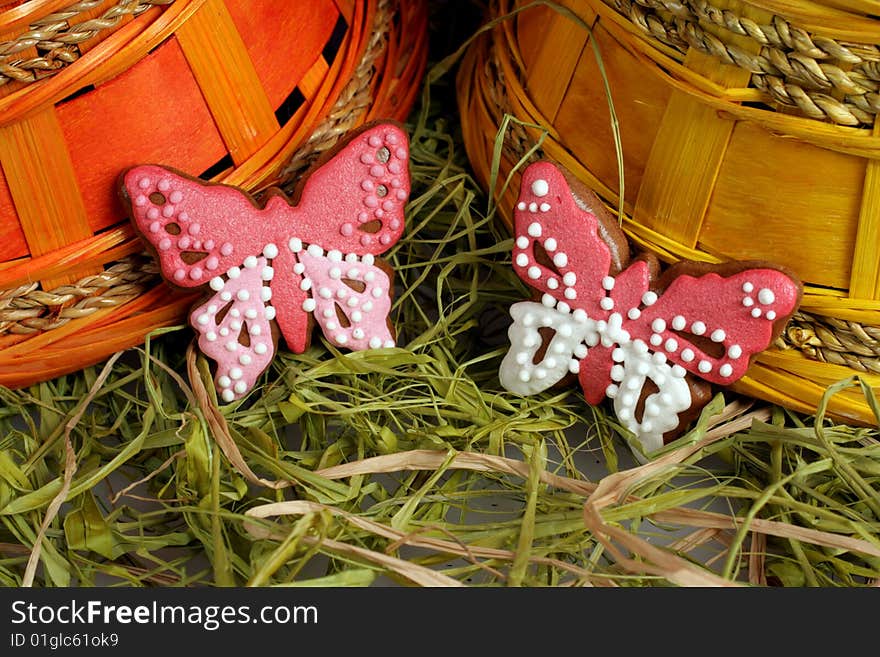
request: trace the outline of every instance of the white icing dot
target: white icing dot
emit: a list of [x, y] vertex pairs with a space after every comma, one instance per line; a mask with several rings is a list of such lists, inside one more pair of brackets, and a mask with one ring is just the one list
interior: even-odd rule
[[201, 325], [207, 325], [210, 320], [210, 318], [208, 314], [204, 313], [200, 315], [199, 315], [197, 319], [197, 323]]
[[301, 290], [306, 291], [308, 291], [312, 286], [312, 282], [310, 278], [305, 277], [301, 280], [300, 285]]
[[607, 276], [602, 279], [602, 286], [605, 290], [609, 291], [613, 289], [615, 284], [615, 280], [612, 276]]
[[555, 307], [556, 303], [556, 299], [552, 295], [544, 293], [541, 299], [543, 305], [547, 307], [551, 308]]
[[364, 338], [365, 334], [362, 328], [356, 328], [352, 331], [352, 335], [354, 338], [359, 340]]
[[640, 354], [646, 354], [649, 350], [648, 346], [643, 340], [639, 339], [635, 339], [632, 344], [636, 352]]
[[605, 310], [610, 310], [614, 308], [614, 300], [610, 297], [605, 297], [600, 300], [600, 307]]
[[654, 347], [659, 346], [663, 341], [663, 337], [659, 334], [655, 333], [650, 337], [650, 341], [651, 345], [656, 346]]
[[250, 294], [247, 289], [242, 289], [237, 292], [236, 297], [241, 301], [248, 301], [250, 298]]
[[239, 321], [234, 321], [230, 322], [230, 327], [231, 331], [239, 331], [242, 327], [242, 323]]
[[712, 363], [707, 360], [701, 360], [698, 365], [698, 370], [702, 373], [707, 373], [711, 372], [712, 368]]
[[245, 353], [239, 356], [239, 361], [241, 365], [245, 366], [250, 365], [252, 361], [252, 357], [249, 354]]
[[529, 204], [528, 208], [530, 213], [535, 213], [538, 211], [538, 207], [537, 203], [533, 202]]
[[577, 281], [577, 275], [573, 272], [566, 272], [563, 277], [563, 283], [567, 286], [574, 286]]
[[304, 264], [298, 262], [294, 265], [293, 269], [294, 273], [298, 275], [302, 275], [304, 273], [305, 269], [305, 268]]
[[534, 238], [539, 238], [542, 234], [542, 226], [538, 222], [534, 222], [529, 225], [527, 229], [528, 235]]
[[577, 358], [581, 358], [581, 359], [586, 357], [588, 353], [588, 349], [586, 345], [582, 343], [577, 344], [574, 349], [574, 354]]
[[316, 244], [310, 244], [307, 249], [307, 253], [313, 257], [322, 257], [324, 254], [323, 248]]
[[661, 318], [657, 318], [652, 321], [651, 327], [653, 331], [657, 333], [661, 333], [666, 330], [667, 326], [665, 321]]
[[[684, 378], [687, 372], [684, 368], [677, 364], [672, 366], [672, 373], [674, 377], [680, 378]], [[670, 402], [666, 402], [667, 404]]]
[[263, 252], [264, 256], [269, 259], [273, 259], [277, 257], [278, 253], [278, 248], [274, 243], [269, 243], [264, 247]]
[[371, 301], [367, 301], [363, 303], [361, 307], [362, 307], [363, 311], [368, 313], [372, 311], [373, 307], [373, 303]]
[[272, 297], [272, 291], [270, 287], [263, 286], [260, 290], [260, 296], [262, 301], [265, 302], [269, 301]]
[[564, 302], [560, 301], [556, 306], [557, 310], [561, 313], [567, 314], [570, 313], [571, 309], [570, 305]]
[[382, 344], [382, 339], [378, 337], [374, 337], [370, 339], [369, 343], [369, 347], [373, 349], [376, 349], [381, 348]]
[[298, 238], [294, 237], [289, 240], [288, 245], [289, 249], [293, 252], [297, 253], [303, 250], [303, 246], [302, 241]]
[[772, 304], [775, 300], [775, 295], [773, 291], [767, 288], [762, 288], [758, 294], [758, 299], [761, 304], [767, 305]]
[[699, 336], [703, 335], [706, 331], [706, 326], [703, 322], [699, 321], [695, 321], [691, 326], [691, 330], [693, 334]]
[[229, 329], [226, 327], [221, 327], [218, 332], [220, 336], [225, 337], [229, 335]]
[[338, 267], [333, 267], [329, 270], [328, 275], [331, 279], [336, 280], [340, 279], [342, 275], [342, 270]]
[[232, 383], [231, 379], [227, 376], [223, 375], [218, 378], [217, 383], [220, 388], [226, 388], [231, 387]]
[[335, 337], [336, 341], [341, 345], [343, 345], [347, 343], [348, 339], [346, 334], [342, 333], [338, 333]]
[[732, 344], [728, 349], [728, 357], [735, 360], [740, 358], [742, 355], [742, 348], [737, 344]]
[[610, 375], [611, 379], [618, 382], [623, 381], [625, 375], [625, 371], [622, 365], [615, 365], [611, 368]]
[[302, 305], [302, 309], [307, 312], [313, 312], [316, 307], [316, 301], [310, 298], [303, 301]]
[[333, 250], [327, 251], [327, 257], [331, 262], [338, 263], [342, 262], [343, 258], [343, 254], [338, 250]]
[[710, 338], [714, 342], [719, 342], [719, 343], [724, 341], [726, 337], [726, 332], [722, 329], [717, 329], [711, 333]]
[[209, 342], [213, 342], [217, 340], [217, 335], [215, 332], [211, 331], [212, 332], [208, 332], [205, 336], [206, 338]]
[[246, 257], [243, 264], [247, 268], [255, 268], [258, 262], [256, 256], [251, 255], [251, 256]]
[[363, 255], [361, 261], [366, 265], [370, 266], [374, 265], [375, 259], [373, 255], [368, 253], [368, 254]]
[[556, 238], [551, 237], [546, 239], [543, 245], [546, 251], [552, 252], [556, 250], [558, 246]]
[[533, 266], [528, 269], [527, 274], [530, 279], [535, 280], [539, 279], [541, 276], [541, 272], [540, 268], [536, 266]]
[[766, 318], [771, 321], [775, 320], [777, 315], [776, 316], [776, 312], [772, 310], [768, 310], [765, 314]]
[[728, 377], [732, 375], [733, 369], [731, 365], [727, 363], [724, 364], [719, 367], [719, 374], [723, 377]]
[[378, 286], [373, 288], [371, 293], [374, 298], [378, 298], [382, 296], [384, 294], [384, 290], [380, 287], [379, 288]]
[[210, 287], [213, 291], [218, 292], [224, 288], [225, 284], [222, 278], [218, 276], [211, 279], [210, 283]]
[[658, 297], [656, 293], [652, 291], [647, 291], [642, 297], [642, 303], [646, 306], [650, 306], [657, 302]]
[[619, 391], [619, 387], [614, 383], [608, 385], [605, 391], [607, 397], [613, 399], [616, 397]]
[[268, 349], [267, 345], [264, 343], [259, 343], [254, 346], [254, 350], [256, 354], [262, 355], [266, 353]]
[[631, 320], [636, 320], [641, 316], [641, 312], [638, 308], [632, 307], [627, 312], [627, 317]]
[[578, 308], [573, 311], [572, 316], [575, 321], [579, 323], [583, 323], [587, 321], [588, 317], [587, 313], [582, 309]]
[[236, 266], [230, 268], [227, 272], [228, 278], [232, 279], [236, 279], [241, 275], [241, 270]]
[[262, 269], [261, 276], [262, 281], [271, 281], [274, 276], [274, 268], [267, 266]]
[[519, 253], [516, 257], [515, 261], [518, 266], [522, 267], [526, 267], [529, 263], [529, 259], [526, 253]]
[[335, 309], [332, 307], [327, 307], [329, 308], [325, 308], [322, 312], [322, 315], [326, 318], [328, 318], [333, 317], [336, 313]]
[[332, 296], [332, 290], [327, 287], [321, 287], [318, 291], [319, 296], [324, 299], [330, 299]]
[[529, 372], [526, 370], [522, 370], [518, 373], [518, 377], [523, 383], [528, 382], [531, 380], [531, 376]]
[[547, 203], [541, 203], [539, 206], [539, 210], [546, 213], [547, 212], [551, 209], [551, 205]]
[[524, 365], [528, 362], [529, 358], [529, 354], [526, 352], [518, 352], [515, 357], [516, 363], [520, 365]]
[[[241, 314], [240, 310], [236, 308], [232, 308], [229, 312], [229, 315], [236, 318], [241, 316]], [[212, 312], [216, 312], [216, 307], [212, 306], [208, 309]]]
[[691, 349], [687, 348], [681, 351], [681, 357], [684, 362], [690, 362], [694, 360], [695, 356], [694, 352]]
[[276, 309], [272, 306], [266, 306], [264, 311], [264, 315], [267, 320], [271, 321], [275, 319], [276, 313]]
[[526, 236], [522, 235], [517, 238], [516, 242], [516, 246], [521, 249], [525, 249], [529, 247], [530, 241]]
[[254, 336], [260, 336], [262, 331], [260, 326], [258, 325], [249, 325], [248, 330], [249, 328], [249, 333]]
[[[573, 331], [572, 327], [568, 324], [563, 324], [558, 327], [558, 332], [561, 336], [566, 338], [571, 337]], [[549, 325], [551, 322], [545, 322], [545, 325]]]
[[531, 186], [532, 191], [536, 197], [541, 197], [546, 196], [549, 191], [549, 185], [547, 181], [543, 179], [536, 179]]
[[625, 358], [625, 353], [622, 348], [618, 347], [612, 351], [612, 360], [615, 362], [623, 362]]
[[396, 345], [394, 340], [389, 339], [384, 342], [383, 345], [386, 348], [394, 348]]
[[578, 360], [570, 359], [568, 369], [573, 374], [578, 374], [580, 371], [580, 363]]
[[652, 360], [657, 364], [661, 365], [666, 363], [667, 359], [666, 355], [661, 352], [657, 352], [652, 355]]
[[671, 338], [666, 341], [664, 347], [666, 351], [671, 353], [675, 352], [678, 348], [677, 340]]
[[672, 325], [673, 329], [680, 331], [685, 329], [686, 325], [686, 319], [681, 315], [675, 315], [672, 320]]
[[561, 268], [566, 267], [568, 263], [568, 259], [567, 255], [563, 252], [557, 252], [553, 257], [553, 262], [555, 266]]
[[339, 326], [334, 322], [328, 322], [325, 324], [325, 328], [330, 331], [336, 330]]
[[749, 307], [753, 305], [754, 303], [753, 299], [750, 297], [745, 297], [742, 302], [742, 303], [745, 307]]
[[762, 314], [762, 312], [760, 308], [754, 307], [751, 312], [752, 317], [756, 318], [760, 318]]
[[527, 206], [525, 202], [519, 202], [517, 206], [517, 209], [521, 211], [522, 211], [526, 210]]
[[227, 388], [222, 391], [221, 395], [224, 401], [228, 402], [232, 402], [235, 397], [235, 392], [231, 389]]
[[[564, 291], [564, 297], [570, 300], [573, 300], [577, 298], [577, 293], [575, 289], [571, 287], [567, 287]], [[605, 299], [601, 300], [605, 302]], [[613, 307], [613, 301], [612, 304]], [[601, 306], [601, 301], [600, 304]]]
[[353, 311], [350, 317], [351, 321], [355, 323], [359, 323], [363, 320], [363, 316], [361, 312], [356, 310], [357, 311]]
[[244, 394], [247, 389], [247, 384], [243, 381], [238, 381], [234, 387], [234, 391], [239, 394]]
[[238, 367], [234, 367], [229, 370], [229, 375], [231, 379], [236, 380], [240, 379], [243, 375], [243, 371]]
[[231, 292], [227, 291], [223, 291], [220, 296], [221, 300], [229, 302], [232, 298], [232, 296]]
[[226, 350], [233, 352], [237, 350], [238, 348], [238, 343], [234, 341], [228, 341], [225, 345]]
[[751, 293], [754, 289], [754, 285], [750, 282], [745, 282], [742, 286], [742, 291], [746, 293]]

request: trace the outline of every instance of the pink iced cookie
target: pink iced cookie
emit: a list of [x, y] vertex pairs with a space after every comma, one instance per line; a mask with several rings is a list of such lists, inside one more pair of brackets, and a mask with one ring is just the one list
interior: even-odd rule
[[190, 314], [190, 323], [199, 335], [199, 348], [218, 363], [215, 383], [222, 398], [228, 402], [244, 396], [274, 357], [273, 325], [277, 327], [290, 349], [300, 354], [308, 345], [314, 321], [320, 326], [328, 342], [353, 350], [394, 346], [394, 335], [388, 318], [392, 285], [388, 268], [373, 257], [392, 248], [404, 231], [404, 208], [410, 192], [408, 136], [398, 125], [382, 122], [359, 132], [307, 177], [295, 206], [282, 192], [273, 189], [263, 207], [239, 188], [203, 182], [157, 164], [134, 167], [123, 174], [121, 193], [137, 231], [156, 253], [166, 281], [181, 288], [207, 287], [212, 295]]
[[650, 258], [630, 261], [626, 238], [592, 193], [582, 189], [572, 190], [562, 170], [548, 162], [538, 162], [525, 170], [515, 214], [514, 270], [540, 294], [540, 301], [517, 303], [510, 309], [514, 321], [509, 331], [511, 347], [500, 368], [500, 381], [509, 391], [533, 395], [576, 373], [589, 403], [598, 403], [605, 397], [613, 399], [618, 419], [637, 436], [649, 452], [663, 445], [664, 436], [681, 428], [682, 417], [689, 417], [709, 400], [695, 380], [724, 385], [743, 377], [753, 356], [767, 348], [800, 303], [801, 285], [794, 275], [772, 264], [737, 262], [714, 266], [692, 262], [675, 264], [657, 279], [658, 262]]

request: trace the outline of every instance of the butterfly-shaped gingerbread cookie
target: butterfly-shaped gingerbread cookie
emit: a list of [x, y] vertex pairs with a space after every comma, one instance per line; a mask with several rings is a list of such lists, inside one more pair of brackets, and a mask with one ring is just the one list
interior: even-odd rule
[[351, 350], [395, 346], [395, 336], [388, 317], [391, 304], [391, 268], [374, 257], [397, 243], [404, 230], [404, 207], [410, 191], [408, 138], [396, 124], [384, 123], [371, 126], [350, 139], [327, 161], [308, 176], [296, 203], [275, 189], [262, 206], [236, 187], [205, 183], [160, 165], [143, 165], [128, 170], [122, 177], [121, 194], [137, 231], [156, 254], [165, 280], [178, 288], [204, 288], [209, 297], [193, 309], [188, 319], [198, 335], [198, 348], [216, 362], [215, 384], [221, 398], [228, 403], [245, 395], [274, 358], [278, 332], [292, 351], [299, 354], [307, 348], [314, 322], [331, 344]]
[[513, 322], [508, 332], [511, 346], [500, 367], [500, 381], [507, 390], [524, 395], [536, 394], [576, 374], [588, 402], [596, 405], [606, 397], [611, 398], [618, 420], [637, 437], [647, 454], [659, 448], [685, 426], [711, 398], [711, 384], [729, 385], [745, 374], [753, 357], [767, 348], [800, 303], [802, 287], [795, 274], [769, 263], [733, 262], [716, 265], [692, 262], [677, 263], [661, 274], [657, 259], [647, 255], [631, 260], [626, 237], [593, 193], [580, 186], [554, 164], [543, 160], [524, 170], [520, 196], [515, 211], [513, 266], [520, 278], [536, 291], [536, 300], [513, 304], [510, 310]]

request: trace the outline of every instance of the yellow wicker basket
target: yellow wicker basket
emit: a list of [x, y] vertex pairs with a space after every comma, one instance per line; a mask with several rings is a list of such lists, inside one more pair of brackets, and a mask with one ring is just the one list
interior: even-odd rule
[[405, 118], [415, 98], [427, 56], [427, 4], [400, 0], [306, 0], [280, 3], [273, 0], [0, 0], [0, 384], [15, 388], [85, 367], [142, 341], [148, 331], [182, 321], [193, 296], [172, 292], [157, 277], [155, 266], [132, 231], [116, 192], [117, 177], [127, 166], [157, 162], [257, 193], [271, 185], [288, 185], [320, 153], [330, 148], [349, 130], [375, 118]]
[[[458, 93], [468, 154], [479, 177], [488, 184], [493, 141], [505, 112], [550, 131], [542, 153], [564, 164], [616, 209], [620, 185], [608, 105], [594, 47], [598, 45], [619, 121], [625, 174], [623, 227], [636, 243], [669, 261], [685, 258], [709, 261], [732, 259], [768, 260], [793, 268], [806, 283], [802, 309], [773, 348], [761, 355], [735, 390], [811, 413], [829, 384], [857, 373], [872, 386], [880, 385], [880, 124], [875, 119], [880, 107], [880, 22], [875, 1], [685, 0], [571, 0], [565, 3], [580, 21], [546, 6], [530, 8], [505, 21], [470, 48], [459, 72]], [[861, 393], [854, 389], [835, 396], [828, 410], [837, 417], [862, 424], [876, 421]], [[501, 180], [536, 139], [539, 131], [516, 126], [504, 144]], [[493, 16], [502, 16], [529, 4], [524, 0], [499, 0], [493, 4]], [[499, 206], [508, 222], [517, 185], [512, 186]]]

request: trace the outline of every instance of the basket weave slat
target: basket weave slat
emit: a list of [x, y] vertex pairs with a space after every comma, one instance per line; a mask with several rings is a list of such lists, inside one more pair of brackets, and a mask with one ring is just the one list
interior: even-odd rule
[[[19, 221], [30, 251], [37, 256], [49, 253], [69, 243], [84, 239], [92, 234], [79, 191], [72, 162], [64, 144], [63, 133], [53, 107], [49, 108], [12, 125], [0, 128], [0, 161], [19, 215]], [[62, 276], [41, 281], [49, 289], [76, 279]]]
[[278, 130], [278, 122], [241, 37], [224, 3], [220, 0], [209, 0], [175, 34], [195, 78], [204, 94], [212, 116], [235, 164], [239, 164], [248, 158]]
[[[880, 23], [864, 3], [797, 2], [718, 0], [573, 0], [567, 5], [592, 28], [566, 29], [559, 40], [546, 38], [545, 26], [564, 21], [547, 8], [530, 9], [501, 24], [469, 49], [460, 69], [457, 87], [466, 147], [478, 178], [487, 185], [493, 142], [505, 113], [548, 129], [538, 156], [553, 157], [599, 194], [613, 212], [618, 208], [619, 180], [607, 102], [591, 39], [600, 49], [621, 129], [625, 181], [622, 226], [636, 248], [653, 252], [666, 262], [688, 259], [716, 262], [729, 259], [764, 259], [789, 266], [806, 282], [802, 308], [771, 349], [760, 355], [746, 376], [734, 385], [735, 391], [813, 413], [830, 384], [857, 373], [869, 385], [880, 387], [880, 254], [880, 182], [877, 172], [880, 137], [875, 119], [880, 81]], [[877, 422], [859, 389], [847, 389], [832, 397], [828, 409], [831, 416], [857, 423]], [[499, 180], [503, 180], [542, 134], [536, 129], [515, 125], [505, 141]], [[496, 189], [501, 217], [509, 223], [518, 179], [516, 172], [506, 192]], [[492, 7], [496, 17], [528, 3], [524, 0], [498, 0]], [[849, 128], [846, 111], [858, 119]], [[803, 102], [784, 102], [783, 93]]]

